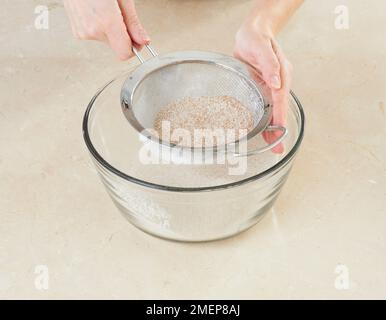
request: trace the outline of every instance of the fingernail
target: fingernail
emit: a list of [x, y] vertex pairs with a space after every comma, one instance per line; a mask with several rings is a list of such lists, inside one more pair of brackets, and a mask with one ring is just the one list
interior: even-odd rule
[[271, 80], [271, 86], [275, 89], [280, 89], [281, 87], [281, 83], [280, 78], [276, 75], [272, 77]]
[[150, 42], [150, 38], [146, 31], [143, 29], [142, 28], [142, 32], [141, 30], [143, 38], [146, 42]]

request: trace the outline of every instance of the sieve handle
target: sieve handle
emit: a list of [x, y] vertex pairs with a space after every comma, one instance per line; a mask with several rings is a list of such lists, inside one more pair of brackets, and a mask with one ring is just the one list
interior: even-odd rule
[[[133, 46], [132, 49], [133, 52], [140, 62], [142, 65], [145, 61], [140, 54], [137, 49]], [[145, 45], [146, 47], [153, 57], [159, 56], [158, 55], [158, 54], [153, 47], [148, 44], [149, 45]]]
[[235, 153], [234, 156], [238, 157], [245, 156], [249, 156], [258, 154], [263, 153], [272, 149], [281, 143], [287, 135], [288, 131], [285, 127], [281, 126], [277, 126], [271, 125], [273, 126], [269, 126], [264, 130], [267, 131], [280, 131], [282, 132], [281, 136], [276, 139], [275, 141], [268, 145], [264, 147], [246, 152], [247, 153]]

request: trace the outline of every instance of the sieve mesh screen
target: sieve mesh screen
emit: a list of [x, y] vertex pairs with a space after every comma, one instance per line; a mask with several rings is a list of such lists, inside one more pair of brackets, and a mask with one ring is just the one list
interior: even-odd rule
[[140, 124], [145, 128], [153, 128], [157, 116], [163, 107], [182, 99], [190, 98], [228, 96], [238, 101], [249, 110], [252, 116], [254, 127], [259, 123], [264, 114], [264, 102], [262, 97], [252, 82], [237, 72], [217, 64], [199, 61], [184, 61], [183, 63], [179, 63], [167, 65], [153, 71], [145, 76], [136, 87], [133, 95], [132, 104], [132, 110], [135, 117]]

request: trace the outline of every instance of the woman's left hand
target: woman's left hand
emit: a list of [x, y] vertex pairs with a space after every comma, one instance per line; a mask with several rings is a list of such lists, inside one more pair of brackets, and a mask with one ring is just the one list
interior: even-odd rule
[[[286, 122], [286, 117], [289, 101], [289, 97], [291, 82], [292, 65], [287, 59], [275, 39], [268, 26], [254, 21], [246, 21], [237, 33], [234, 53], [235, 57], [251, 65], [251, 74], [254, 79], [264, 90], [263, 94], [270, 99], [273, 105], [273, 116], [271, 124], [274, 125], [285, 126]], [[274, 142], [283, 133], [279, 132], [264, 132], [263, 135], [268, 144]], [[271, 150], [276, 153], [282, 153], [284, 150], [284, 145], [280, 144]]]

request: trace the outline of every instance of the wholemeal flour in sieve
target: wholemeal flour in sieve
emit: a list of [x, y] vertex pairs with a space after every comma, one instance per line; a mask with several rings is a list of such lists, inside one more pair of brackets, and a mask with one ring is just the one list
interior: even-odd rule
[[[163, 127], [163, 123], [167, 122], [170, 126], [170, 132], [172, 133], [177, 129], [183, 129], [188, 131], [191, 135], [194, 144], [199, 145], [204, 145], [205, 141], [198, 141], [194, 134], [195, 130], [211, 130], [222, 129], [225, 133], [230, 130], [234, 132], [236, 140], [252, 130], [254, 125], [254, 119], [251, 113], [242, 103], [230, 96], [215, 96], [211, 97], [205, 96], [199, 97], [186, 97], [180, 100], [171, 103], [165, 106], [160, 110], [155, 119], [154, 128], [160, 136], [165, 137], [162, 133]], [[169, 142], [177, 143], [172, 138], [169, 138]], [[201, 136], [197, 139], [203, 139]]]

